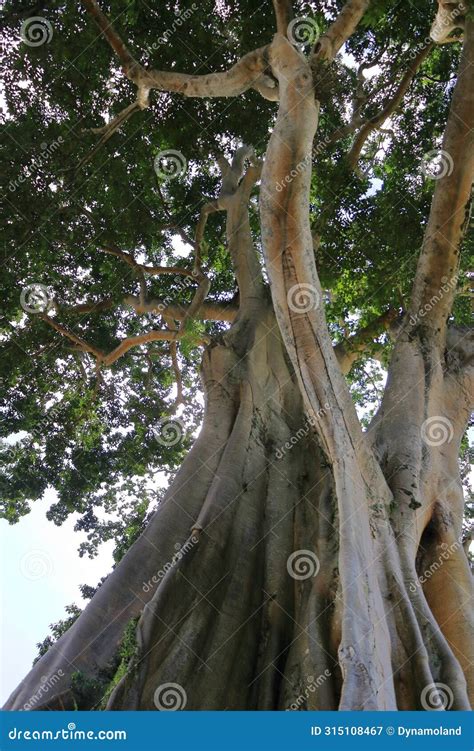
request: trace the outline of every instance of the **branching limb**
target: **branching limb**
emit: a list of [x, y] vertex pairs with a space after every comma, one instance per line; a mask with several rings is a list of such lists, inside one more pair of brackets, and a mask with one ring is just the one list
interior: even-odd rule
[[354, 334], [335, 346], [334, 351], [342, 371], [346, 375], [360, 355], [367, 351], [370, 346], [374, 341], [382, 332], [387, 330], [397, 317], [398, 312], [392, 309], [382, 314], [371, 323], [355, 332]]
[[76, 168], [78, 169], [90, 161], [97, 152], [121, 126], [128, 119], [135, 113], [149, 106], [149, 93], [151, 89], [179, 93], [187, 97], [226, 97], [237, 96], [247, 90], [252, 88], [259, 92], [261, 96], [271, 101], [278, 101], [278, 90], [274, 78], [269, 74], [265, 48], [258, 49], [247, 54], [226, 72], [203, 75], [198, 76], [171, 72], [165, 72], [147, 69], [134, 58], [106, 15], [102, 11], [96, 0], [83, 0], [83, 4], [122, 63], [124, 73], [138, 88], [136, 100], [119, 113], [107, 126], [91, 130], [101, 134], [101, 140], [81, 159]]
[[430, 44], [423, 48], [412, 61], [402, 78], [394, 94], [385, 104], [382, 110], [376, 115], [365, 122], [356, 137], [347, 157], [349, 165], [352, 169], [355, 169], [363, 147], [371, 133], [376, 130], [381, 128], [386, 120], [394, 113], [401, 103], [417, 71], [432, 49], [434, 45]]
[[168, 330], [154, 330], [144, 334], [126, 338], [119, 343], [119, 345], [107, 354], [102, 354], [102, 361], [105, 366], [110, 366], [132, 348], [154, 341], [166, 341], [173, 342], [182, 337], [182, 333], [178, 331]]
[[138, 87], [139, 91], [153, 89], [178, 93], [188, 97], [226, 97], [237, 96], [251, 88], [256, 89], [263, 97], [274, 101], [278, 100], [278, 90], [273, 79], [267, 73], [266, 48], [258, 49], [247, 54], [226, 72], [201, 75], [196, 75], [148, 70], [137, 62], [119, 36], [105, 14], [101, 10], [96, 0], [83, 0], [84, 5], [121, 61], [125, 75]]
[[[84, 340], [69, 329], [56, 321], [46, 314], [40, 314], [40, 317], [49, 325], [65, 337], [74, 343], [81, 351], [90, 353], [95, 357], [98, 364], [108, 367], [121, 357], [132, 348], [147, 343], [154, 341], [164, 341], [175, 342], [181, 338], [185, 332], [176, 330], [154, 330], [141, 335], [124, 338], [111, 352], [106, 353]], [[208, 343], [209, 339], [206, 337], [201, 337], [201, 343]]]
[[182, 321], [181, 329], [188, 320], [197, 316], [209, 292], [210, 287], [210, 283], [208, 279], [201, 269], [201, 257], [200, 253], [201, 241], [197, 246], [196, 257], [193, 271], [176, 267], [150, 266], [138, 263], [132, 254], [123, 251], [114, 246], [103, 246], [102, 251], [120, 258], [130, 265], [139, 277], [140, 283], [140, 307], [144, 310], [147, 295], [146, 291], [145, 274], [151, 275], [168, 274], [179, 274], [191, 278], [197, 282], [198, 286], [191, 303], [185, 311]]

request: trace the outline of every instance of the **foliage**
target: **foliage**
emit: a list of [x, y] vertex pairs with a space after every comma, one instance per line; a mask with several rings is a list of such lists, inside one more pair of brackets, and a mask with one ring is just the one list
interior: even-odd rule
[[[108, 352], [123, 338], [161, 327], [159, 314], [136, 315], [123, 301], [127, 295], [139, 295], [139, 280], [131, 267], [100, 249], [111, 243], [149, 264], [180, 265], [190, 270], [194, 261], [171, 224], [191, 239], [204, 198], [215, 196], [217, 187], [216, 154], [245, 141], [263, 156], [277, 108], [252, 90], [233, 100], [200, 100], [153, 92], [151, 108], [134, 115], [87, 163], [77, 168], [99, 139], [90, 129], [102, 125], [133, 101], [136, 93], [81, 4], [56, 0], [35, 3], [34, 15], [46, 18], [54, 29], [50, 42], [32, 47], [19, 40], [20, 25], [32, 14], [28, 0], [7, 0], [5, 7], [5, 54], [2, 65], [5, 83], [6, 115], [1, 129], [6, 147], [6, 183], [2, 288], [4, 311], [0, 324], [0, 364], [2, 429], [0, 489], [3, 517], [14, 524], [49, 487], [58, 494], [47, 515], [57, 525], [75, 513], [77, 530], [88, 532], [80, 553], [94, 555], [103, 540], [116, 540], [116, 562], [138, 535], [160, 497], [156, 481], [158, 471], [168, 476], [178, 467], [200, 422], [199, 380], [200, 338], [223, 331], [224, 323], [189, 321], [178, 353], [186, 401], [178, 416], [185, 426], [184, 439], [169, 447], [158, 440], [160, 423], [174, 411], [174, 373], [167, 341], [131, 349], [110, 368], [97, 372], [91, 356], [82, 354], [34, 313], [24, 313], [19, 296], [30, 284], [43, 284], [61, 308], [108, 301], [109, 306], [91, 313], [62, 310], [55, 316], [78, 336]], [[314, 229], [322, 236], [317, 258], [322, 284], [331, 296], [326, 311], [335, 343], [392, 307], [401, 313], [406, 306], [434, 185], [422, 171], [423, 156], [440, 146], [460, 45], [444, 45], [431, 51], [385, 133], [374, 131], [362, 154], [359, 173], [349, 173], [346, 157], [353, 135], [330, 142], [332, 133], [347, 122], [357, 84], [356, 67], [373, 62], [363, 86], [367, 99], [362, 112], [369, 117], [378, 112], [427, 36], [434, 9], [431, 0], [395, 4], [378, 0], [330, 70], [315, 149], [311, 212]], [[246, 0], [198, 4], [188, 16], [189, 3], [163, 0], [157, 13], [141, 0], [101, 2], [139, 61], [162, 69], [201, 73], [226, 69], [246, 52], [271, 41], [275, 23], [268, 7]], [[212, 283], [209, 301], [228, 302], [237, 292], [220, 213], [209, 217], [203, 263]], [[355, 365], [350, 377], [356, 402], [373, 410], [381, 380], [368, 353]], [[196, 285], [183, 285], [180, 276], [159, 275], [148, 279], [148, 296], [189, 305]], [[152, 169], [155, 156], [166, 148], [182, 152], [189, 166], [181, 177], [163, 182]], [[342, 0], [294, 2], [296, 16], [312, 15], [323, 29], [342, 5]], [[469, 323], [469, 300], [460, 294], [452, 316], [458, 323]], [[463, 247], [463, 274], [467, 273], [473, 247], [472, 235]], [[259, 249], [257, 210], [252, 204], [251, 223]]]
[[38, 654], [33, 663], [34, 665], [64, 633], [70, 628], [80, 615], [82, 611], [77, 605], [73, 604], [65, 606], [65, 611], [69, 614], [69, 618], [62, 620], [50, 625], [52, 635], [48, 635], [44, 640], [36, 645], [38, 649]]

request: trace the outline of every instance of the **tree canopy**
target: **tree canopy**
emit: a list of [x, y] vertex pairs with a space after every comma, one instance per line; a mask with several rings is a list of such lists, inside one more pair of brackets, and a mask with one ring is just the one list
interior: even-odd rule
[[[58, 525], [74, 511], [81, 515], [76, 527], [89, 533], [81, 551], [93, 555], [102, 539], [116, 539], [118, 560], [141, 530], [151, 508], [160, 500], [154, 479], [158, 470], [173, 473], [190, 444], [201, 417], [199, 370], [201, 343], [222, 337], [235, 310], [237, 288], [225, 238], [224, 217], [219, 212], [209, 216], [202, 245], [202, 270], [211, 285], [204, 304], [194, 316], [185, 316], [200, 286], [194, 270], [193, 240], [202, 205], [218, 195], [218, 155], [231, 156], [238, 144], [250, 144], [258, 156], [263, 156], [278, 106], [251, 89], [223, 100], [186, 97], [178, 93], [151, 91], [148, 108], [136, 108], [111, 135], [103, 127], [136, 101], [136, 85], [123, 74], [121, 64], [82, 3], [7, 1], [4, 8], [5, 36], [2, 70], [5, 83], [5, 112], [2, 129], [6, 160], [1, 329], [2, 429], [1, 514], [14, 523], [52, 486], [59, 496], [47, 515]], [[436, 10], [431, 0], [410, 3], [375, 0], [333, 64], [314, 67], [323, 109], [313, 151], [313, 171], [310, 208], [315, 252], [333, 341], [342, 345], [357, 332], [369, 330], [373, 337], [362, 337], [349, 378], [356, 403], [373, 412], [384, 379], [373, 358], [386, 362], [391, 346], [391, 331], [406, 309], [436, 178], [451, 166], [439, 152], [459, 57], [459, 44], [432, 45], [428, 32]], [[141, 1], [113, 2], [100, 4], [136, 60], [147, 67], [197, 74], [227, 70], [244, 54], [270, 43], [275, 29], [271, 5], [238, 0], [209, 3], [163, 2], [156, 9]], [[294, 3], [295, 17], [307, 19], [298, 47], [305, 52], [341, 10], [342, 0]], [[473, 244], [472, 233], [465, 237], [452, 321], [464, 326], [470, 319], [469, 281]], [[96, 355], [113, 353], [123, 341], [172, 326], [185, 319], [178, 341], [149, 338], [108, 362]], [[256, 188], [249, 216], [256, 246], [260, 247]], [[31, 17], [43, 17], [42, 37], [28, 37]]]

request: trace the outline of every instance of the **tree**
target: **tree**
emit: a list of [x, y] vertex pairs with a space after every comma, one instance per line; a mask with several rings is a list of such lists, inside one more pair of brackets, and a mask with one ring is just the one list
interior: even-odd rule
[[[315, 3], [219, 3], [211, 20], [208, 7], [165, 2], [156, 16], [141, 2], [104, 4], [83, 0], [85, 13], [54, 3], [42, 8], [50, 41], [38, 47], [14, 42], [19, 22], [25, 39], [32, 8], [6, 5], [12, 35], [6, 68], [12, 216], [7, 222], [8, 313], [2, 348], [16, 356], [10, 372], [3, 366], [9, 399], [3, 435], [26, 433], [17, 444], [5, 444], [4, 515], [14, 523], [49, 484], [58, 489], [58, 502], [48, 514], [57, 523], [78, 510], [91, 555], [102, 539], [117, 538], [116, 566], [72, 625], [53, 643], [10, 698], [6, 708], [106, 707], [110, 709], [391, 709], [468, 708], [472, 687], [471, 574], [462, 542], [463, 496], [459, 460], [472, 401], [473, 359], [468, 299], [469, 209], [474, 166], [474, 25], [470, 8], [460, 3], [397, 5], [382, 0]], [[188, 455], [181, 434], [200, 419], [196, 407], [198, 352], [205, 403], [202, 428]], [[152, 477], [163, 464], [172, 472], [181, 466], [151, 515]], [[27, 161], [27, 180], [15, 182], [15, 168], [41, 140], [49, 157], [38, 167]], [[378, 408], [361, 423], [355, 408], [378, 400]], [[185, 260], [176, 258], [176, 235], [193, 250]], [[101, 506], [122, 518], [105, 524], [94, 511]], [[376, 359], [389, 370], [384, 389], [377, 379]], [[60, 676], [42, 692], [42, 676]], [[108, 124], [95, 125], [105, 111]]]

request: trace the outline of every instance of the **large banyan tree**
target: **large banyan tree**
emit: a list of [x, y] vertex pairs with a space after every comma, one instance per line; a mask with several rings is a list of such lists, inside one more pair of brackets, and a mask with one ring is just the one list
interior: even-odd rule
[[[47, 516], [57, 525], [74, 513], [78, 530], [88, 533], [80, 553], [94, 555], [102, 540], [116, 540], [115, 569], [95, 588], [88, 605], [57, 640], [45, 640], [40, 658], [7, 702], [7, 709], [73, 708], [140, 709], [467, 709], [474, 689], [471, 574], [465, 544], [463, 481], [466, 471], [466, 432], [473, 392], [473, 338], [469, 323], [469, 212], [474, 168], [474, 24], [471, 3], [381, 0], [159, 2], [39, 2], [10, 2], [6, 6], [7, 221], [4, 268], [6, 313], [2, 327], [3, 430], [2, 475], [3, 516], [15, 523], [50, 486], [58, 495]], [[170, 474], [164, 495], [155, 480]]]

